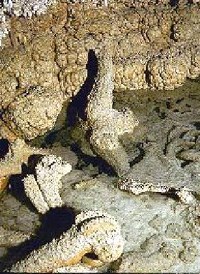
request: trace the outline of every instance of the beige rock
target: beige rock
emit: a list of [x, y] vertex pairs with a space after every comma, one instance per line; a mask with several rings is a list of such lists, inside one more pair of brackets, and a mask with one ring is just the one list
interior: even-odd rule
[[110, 262], [118, 259], [122, 252], [124, 243], [121, 234], [120, 227], [114, 218], [101, 212], [95, 211], [88, 211], [77, 216], [75, 225], [73, 225], [71, 229], [63, 234], [59, 239], [55, 239], [50, 243], [43, 246], [39, 249], [30, 253], [28, 257], [12, 266], [10, 270], [12, 272], [30, 272], [34, 273], [45, 272], [51, 272], [61, 267], [74, 265], [79, 263], [84, 255], [90, 252], [94, 252], [103, 263]]

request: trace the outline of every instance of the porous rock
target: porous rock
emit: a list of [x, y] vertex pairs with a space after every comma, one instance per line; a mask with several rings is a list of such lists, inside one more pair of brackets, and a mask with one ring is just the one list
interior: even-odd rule
[[53, 270], [63, 266], [70, 266], [79, 263], [84, 255], [89, 252], [94, 252], [102, 262], [109, 262], [117, 259], [122, 254], [124, 242], [121, 235], [120, 227], [114, 218], [101, 212], [90, 211], [77, 217], [76, 224], [72, 226], [70, 230], [64, 233], [60, 238], [56, 239], [29, 254], [28, 257], [12, 266], [10, 270], [12, 272], [52, 272]]
[[63, 205], [63, 203], [59, 193], [59, 191], [62, 186], [61, 178], [66, 174], [70, 172], [72, 168], [70, 164], [66, 161], [62, 161], [62, 157], [57, 157], [53, 155], [47, 155], [49, 156], [44, 156], [40, 159], [35, 168], [35, 175], [27, 175], [24, 179], [24, 184], [25, 192], [39, 212], [43, 214], [47, 212], [51, 208], [59, 207]]

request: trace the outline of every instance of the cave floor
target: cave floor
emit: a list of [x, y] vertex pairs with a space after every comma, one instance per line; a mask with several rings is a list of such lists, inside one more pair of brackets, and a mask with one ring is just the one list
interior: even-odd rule
[[[102, 272], [112, 271], [122, 273], [129, 272], [175, 272], [184, 273], [189, 272], [200, 273], [200, 229], [198, 209], [182, 202], [175, 196], [148, 192], [138, 195], [120, 191], [117, 187], [117, 177], [109, 172], [109, 168], [104, 170], [100, 169], [96, 160], [92, 158], [86, 161], [80, 155], [74, 155], [74, 169], [62, 179], [63, 185], [61, 192], [61, 196], [67, 208], [73, 209], [76, 213], [83, 210], [89, 210], [100, 209], [114, 216], [119, 221], [125, 241], [124, 253], [118, 261], [104, 266], [97, 271]], [[119, 91], [115, 93], [114, 108], [130, 107], [137, 117], [140, 123], [133, 134], [125, 135], [122, 141], [130, 158], [131, 169], [127, 177], [139, 182], [167, 185], [173, 188], [187, 187], [195, 196], [198, 202], [200, 191], [200, 79], [188, 81], [181, 87], [173, 91]], [[36, 248], [56, 235], [56, 226], [71, 226], [62, 222], [65, 211], [54, 213], [50, 216], [40, 216], [23, 194], [22, 178], [18, 176], [15, 181], [1, 198], [0, 205], [0, 225], [1, 233], [0, 242], [1, 270], [8, 263], [16, 261], [20, 254], [28, 253], [33, 247], [32, 238], [36, 239]], [[67, 128], [56, 129], [54, 138], [40, 138], [31, 143], [39, 145], [48, 142], [45, 146], [67, 147], [61, 151], [67, 160], [69, 147], [73, 147], [73, 141], [69, 138], [65, 140]], [[69, 209], [66, 213], [66, 220], [71, 213]], [[45, 229], [48, 225], [49, 234]]]

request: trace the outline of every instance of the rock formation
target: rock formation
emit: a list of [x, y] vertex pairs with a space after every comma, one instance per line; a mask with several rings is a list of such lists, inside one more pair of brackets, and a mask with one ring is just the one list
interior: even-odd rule
[[[3, 39], [4, 46], [0, 52], [1, 68], [0, 94], [1, 102], [0, 108], [4, 109], [13, 101], [17, 94], [25, 92], [27, 88], [35, 86], [44, 87], [55, 92], [62, 91], [68, 99], [78, 92], [86, 77], [86, 69], [88, 50], [98, 48], [106, 36], [110, 36], [116, 49], [113, 60], [115, 73], [115, 90], [125, 89], [130, 90], [145, 88], [172, 89], [183, 84], [187, 77], [194, 78], [199, 75], [199, 16], [199, 3], [186, 3], [192, 1], [178, 1], [175, 8], [169, 3], [172, 1], [145, 1], [109, 1], [108, 8], [104, 5], [97, 7], [93, 4], [81, 3], [69, 3], [72, 1], [59, 1], [54, 5], [50, 6], [47, 13], [27, 19], [15, 16], [9, 17], [10, 23], [10, 34]], [[45, 1], [46, 5], [53, 1]]]
[[66, 174], [70, 172], [72, 168], [70, 164], [66, 161], [62, 161], [62, 157], [57, 157], [53, 155], [48, 155], [42, 157], [37, 164], [35, 168], [35, 173], [33, 176], [32, 174], [28, 175], [24, 178], [24, 184], [25, 192], [39, 212], [43, 214], [47, 212], [50, 208], [61, 207], [63, 204], [62, 200], [60, 196], [59, 191], [62, 186], [61, 178]]
[[52, 272], [60, 267], [74, 265], [80, 262], [83, 256], [87, 253], [93, 252], [97, 255], [99, 260], [104, 263], [113, 261], [119, 258], [123, 250], [124, 242], [121, 235], [120, 227], [114, 218], [99, 211], [90, 211], [81, 213], [76, 217], [76, 221], [69, 231], [65, 232], [60, 238], [56, 239], [37, 250], [32, 252], [29, 256], [11, 267], [10, 272], [26, 272], [31, 273]]
[[63, 96], [61, 92], [54, 93], [54, 90], [46, 90], [38, 86], [30, 88], [24, 93], [15, 98], [15, 100], [11, 103], [9, 105], [6, 110], [2, 115], [2, 127], [5, 126], [14, 134], [19, 137], [26, 140], [30, 140], [36, 137], [45, 133], [53, 127], [56, 121], [57, 117], [60, 112], [62, 108], [63, 100]]
[[149, 183], [140, 181], [140, 180], [129, 179], [119, 180], [118, 185], [119, 189], [125, 191], [138, 195], [142, 193], [149, 192], [154, 192], [177, 195], [183, 203], [188, 204], [194, 206], [198, 203], [195, 197], [192, 193], [192, 190], [188, 189], [185, 187], [176, 188], [176, 186], [172, 187], [165, 185]]
[[98, 70], [92, 90], [88, 97], [88, 103], [86, 109], [86, 122], [89, 133], [89, 141], [94, 152], [108, 162], [114, 169], [119, 176], [127, 172], [130, 169], [128, 156], [119, 140], [122, 135], [126, 133], [132, 133], [134, 129], [138, 124], [138, 120], [134, 116], [130, 109], [124, 109], [120, 112], [113, 108], [113, 91], [114, 89], [113, 72], [112, 56], [109, 42], [107, 42], [97, 55], [98, 63]]
[[64, 101], [69, 102], [78, 93], [86, 78], [87, 71], [86, 66], [89, 50], [96, 50], [101, 48], [106, 37], [111, 38], [113, 49], [114, 90], [131, 90], [148, 88], [157, 89], [172, 89], [183, 84], [186, 78], [196, 78], [200, 72], [200, 51], [199, 40], [200, 4], [196, 1], [180, 1], [173, 3], [169, 1], [97, 1], [34, 1], [3, 1], [0, 6], [2, 26], [6, 27], [4, 33], [2, 30], [3, 44], [0, 53], [0, 69], [1, 73], [0, 86], [0, 136], [12, 140], [19, 137], [29, 140], [45, 133], [53, 127]]

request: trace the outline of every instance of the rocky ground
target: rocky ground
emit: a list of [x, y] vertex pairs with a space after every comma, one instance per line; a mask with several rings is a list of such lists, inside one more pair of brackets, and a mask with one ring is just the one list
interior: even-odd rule
[[[1, 270], [8, 265], [44, 243], [49, 241], [63, 231], [70, 227], [73, 222], [74, 214], [86, 209], [101, 209], [116, 217], [120, 224], [125, 242], [125, 246], [123, 254], [118, 261], [107, 265], [98, 271], [131, 272], [200, 272], [200, 260], [199, 219], [198, 208], [183, 203], [174, 195], [168, 195], [157, 193], [144, 193], [138, 196], [120, 191], [117, 187], [118, 179], [112, 170], [98, 159], [94, 157], [86, 157], [77, 147], [73, 140], [65, 136], [71, 132], [63, 124], [65, 114], [61, 115], [60, 120], [52, 132], [33, 141], [32, 145], [51, 147], [70, 147], [75, 154], [73, 160], [73, 170], [63, 178], [63, 184], [61, 195], [66, 207], [61, 209], [56, 209], [49, 212], [44, 216], [40, 216], [23, 193], [22, 176], [12, 176], [8, 191], [2, 197], [0, 203], [0, 220], [1, 232], [0, 242]], [[131, 170], [127, 177], [140, 182], [148, 182], [170, 186], [175, 188], [183, 186], [187, 186], [193, 193], [198, 201], [200, 190], [199, 180], [200, 176], [200, 123], [199, 119], [200, 109], [200, 79], [188, 81], [184, 86], [173, 91], [148, 91], [116, 92], [114, 107], [119, 109], [123, 106], [129, 106], [135, 113], [140, 123], [134, 134], [125, 136], [123, 142], [129, 155], [132, 165]], [[68, 149], [62, 151], [62, 156], [67, 159]]]

